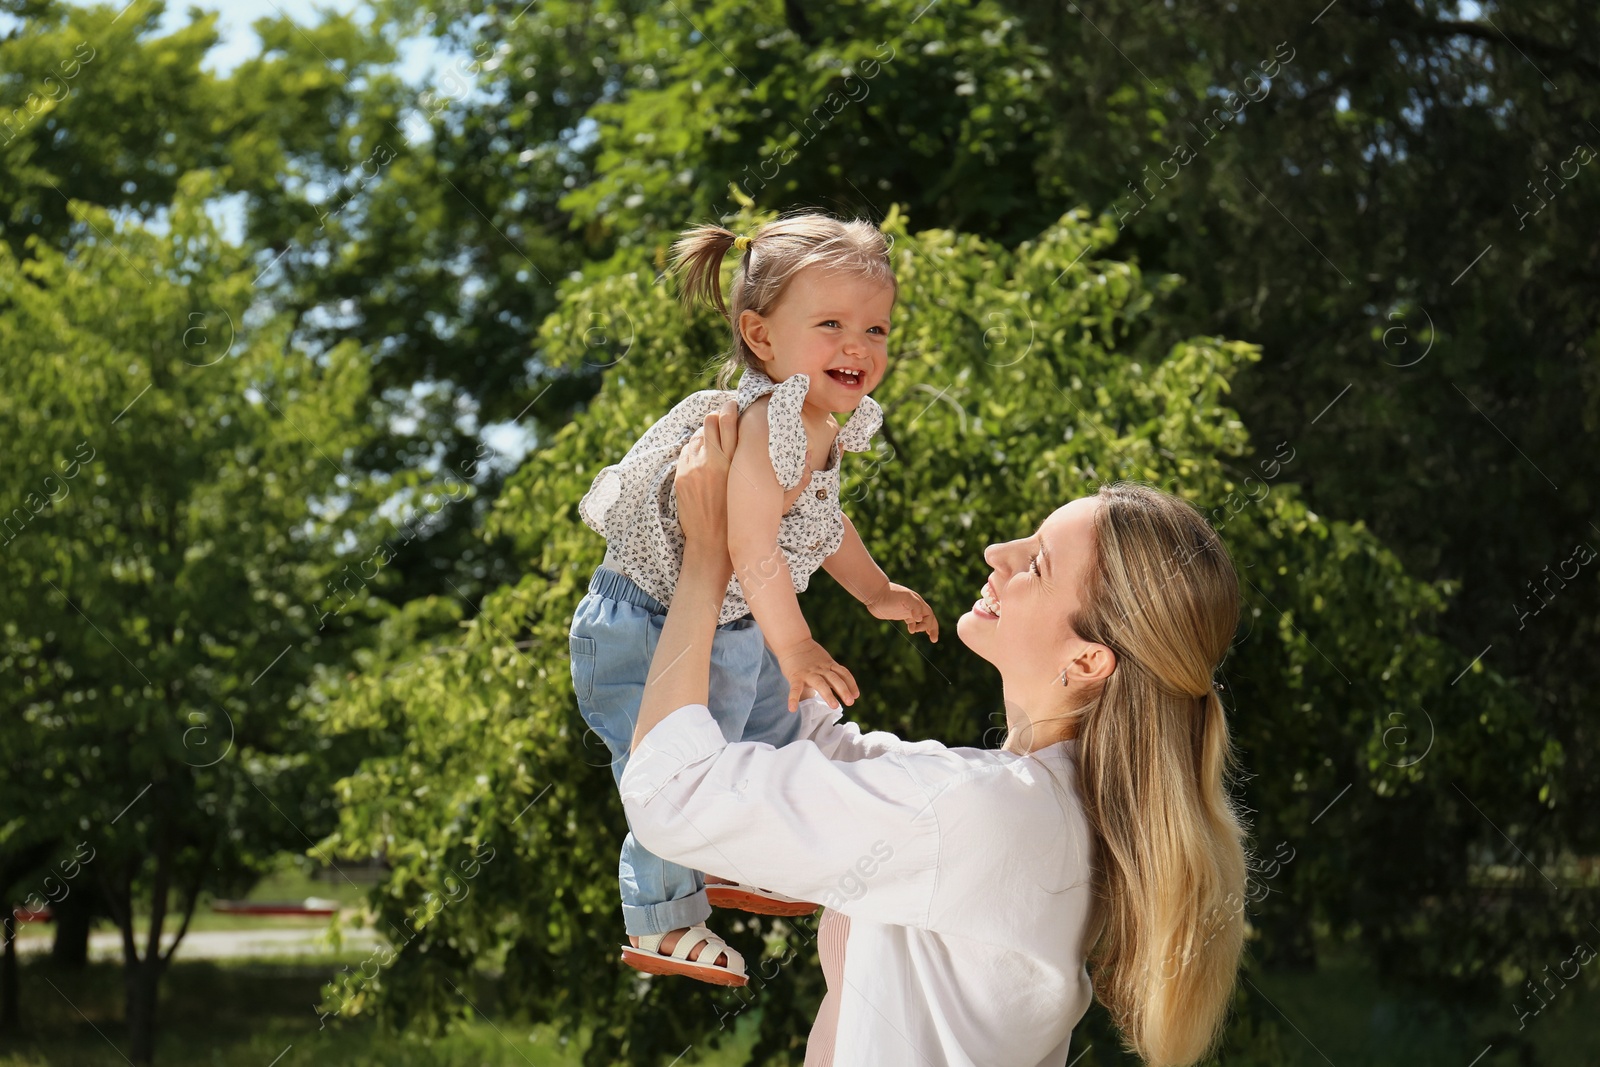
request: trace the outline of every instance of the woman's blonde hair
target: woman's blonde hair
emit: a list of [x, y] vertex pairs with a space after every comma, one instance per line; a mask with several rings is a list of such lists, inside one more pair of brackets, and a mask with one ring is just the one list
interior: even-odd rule
[[1212, 678], [1234, 639], [1240, 612], [1238, 577], [1223, 542], [1194, 506], [1179, 498], [1140, 483], [1118, 482], [1100, 487], [1093, 525], [1094, 546], [1078, 611], [1068, 620], [1078, 637], [1110, 647], [1117, 664], [1087, 701], [1069, 714], [1078, 720], [1077, 759], [1081, 801], [1095, 838], [1094, 891], [1100, 934], [1088, 954], [1095, 990], [1132, 1050], [1151, 1067], [1177, 1067], [1198, 1062], [1214, 1051], [1222, 1036], [1242, 957], [1247, 863], [1244, 823], [1225, 779], [1238, 768], [1224, 709]]
[[776, 308], [795, 274], [812, 265], [897, 287], [888, 254], [890, 242], [872, 222], [858, 219], [843, 221], [821, 213], [803, 212], [773, 219], [752, 232], [731, 281], [729, 305], [724, 303], [720, 277], [723, 260], [739, 236], [718, 225], [702, 225], [684, 231], [671, 247], [672, 271], [682, 277], [682, 300], [690, 308], [702, 301], [715, 308], [730, 322], [732, 347], [721, 357], [717, 388], [725, 388], [743, 366], [764, 371], [762, 362], [748, 347], [737, 324], [744, 309], [766, 316]]

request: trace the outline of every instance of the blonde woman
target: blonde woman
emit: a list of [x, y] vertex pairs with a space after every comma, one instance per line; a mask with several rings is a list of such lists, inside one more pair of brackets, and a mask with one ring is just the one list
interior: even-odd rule
[[986, 549], [991, 576], [957, 628], [961, 640], [1000, 672], [1009, 733], [1001, 750], [954, 748], [861, 731], [819, 699], [801, 703], [802, 735], [784, 746], [725, 739], [705, 707], [713, 632], [731, 566], [727, 543], [727, 480], [738, 437], [737, 407], [731, 403], [707, 416], [678, 458], [676, 481], [686, 549], [675, 595], [657, 645], [620, 787], [629, 823], [646, 846], [671, 860], [830, 905], [818, 929], [828, 990], [808, 1044], [807, 1067], [894, 1064], [1060, 1067], [1092, 995], [1105, 1004], [1127, 1043], [1151, 1067], [1195, 1064], [1217, 1047], [1234, 988], [1243, 944], [1244, 830], [1225, 784], [1232, 753], [1224, 710], [1211, 678], [1234, 636], [1239, 609], [1236, 573], [1217, 535], [1187, 502], [1144, 486], [1120, 482], [1057, 509], [1031, 535]]

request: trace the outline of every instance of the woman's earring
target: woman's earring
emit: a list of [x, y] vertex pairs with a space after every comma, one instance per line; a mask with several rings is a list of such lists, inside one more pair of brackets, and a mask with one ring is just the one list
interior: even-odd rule
[[1058, 676], [1058, 681], [1064, 686], [1068, 685], [1066, 677], [1066, 670], [1065, 667]]

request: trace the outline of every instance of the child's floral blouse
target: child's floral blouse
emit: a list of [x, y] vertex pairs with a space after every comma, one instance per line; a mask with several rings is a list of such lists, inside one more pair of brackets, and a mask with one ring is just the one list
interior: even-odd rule
[[[685, 442], [726, 399], [736, 398], [741, 414], [757, 399], [769, 393], [769, 455], [780, 485], [787, 492], [802, 481], [807, 453], [807, 438], [800, 412], [811, 382], [806, 374], [795, 374], [779, 384], [754, 368], [746, 368], [736, 391], [702, 390], [688, 396], [652, 426], [618, 463], [602, 468], [578, 506], [583, 521], [607, 539], [604, 565], [624, 574], [665, 605], [670, 603], [683, 557], [684, 544], [673, 486], [676, 462]], [[825, 470], [813, 470], [807, 488], [780, 519], [778, 546], [785, 556], [796, 593], [806, 590], [811, 576], [842, 543], [844, 524], [839, 502], [841, 451], [867, 451], [883, 420], [880, 406], [866, 395], [838, 433]], [[730, 580], [718, 620], [721, 625], [750, 613], [737, 578]]]

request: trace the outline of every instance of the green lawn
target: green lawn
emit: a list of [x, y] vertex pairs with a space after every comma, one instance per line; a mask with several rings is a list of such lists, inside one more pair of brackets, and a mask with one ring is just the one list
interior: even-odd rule
[[[573, 1034], [568, 1041], [549, 1027], [502, 1019], [480, 1021], [431, 1044], [402, 1037], [379, 1037], [370, 1025], [358, 1020], [321, 1030], [313, 1008], [322, 986], [343, 966], [366, 958], [363, 952], [234, 961], [183, 961], [181, 952], [162, 991], [159, 1067], [248, 1064], [254, 1067], [455, 1067], [558, 1067], [577, 1064], [587, 1034]], [[1251, 975], [1282, 1038], [1279, 1050], [1248, 1062], [1288, 1067], [1467, 1067], [1492, 1040], [1496, 1045], [1475, 1067], [1523, 1067], [1504, 1035], [1518, 1030], [1511, 1004], [1465, 1026], [1451, 1024], [1424, 1001], [1401, 1001], [1383, 994], [1369, 976], [1342, 962], [1338, 951], [1323, 951], [1322, 971], [1306, 975]], [[45, 957], [30, 957], [22, 963], [21, 1001], [27, 1024], [24, 1034], [0, 1039], [0, 1067], [124, 1067], [120, 966], [101, 962], [82, 973], [60, 974]], [[1526, 1028], [1540, 1067], [1595, 1067], [1600, 1061], [1600, 991], [1573, 984]], [[311, 880], [289, 867], [261, 883], [249, 898], [290, 900], [313, 896], [336, 898], [353, 907], [365, 889]], [[328, 921], [213, 915], [200, 910], [191, 929], [326, 928]], [[742, 1015], [731, 1048], [719, 1054], [693, 1051], [679, 1062], [742, 1067], [753, 1044], [757, 1010]], [[1078, 1067], [1098, 1067], [1116, 1060], [1091, 1047]], [[34, 923], [22, 928], [22, 937], [49, 938], [52, 926]]]
[[[587, 1034], [574, 1034], [567, 1043], [553, 1029], [504, 1019], [481, 1021], [431, 1043], [400, 1037], [382, 1037], [360, 1020], [322, 1030], [311, 1006], [328, 977], [359, 957], [347, 955], [229, 963], [175, 962], [163, 991], [157, 1063], [162, 1067], [218, 1067], [239, 1064], [267, 1067], [559, 1067], [577, 1064]], [[1281, 1054], [1248, 1062], [1292, 1067], [1468, 1067], [1486, 1041], [1454, 1030], [1419, 1004], [1400, 1003], [1381, 996], [1364, 976], [1335, 967], [1313, 975], [1252, 977], [1284, 1020]], [[0, 1041], [0, 1067], [125, 1067], [119, 967], [100, 963], [81, 974], [60, 974], [44, 958], [23, 963], [21, 999], [28, 1029], [21, 1037]], [[1543, 1067], [1591, 1067], [1600, 1061], [1600, 995], [1572, 987], [1565, 1003], [1555, 1005], [1527, 1028]], [[757, 1011], [743, 1015], [732, 1045], [721, 1053], [693, 1051], [679, 1063], [742, 1067], [753, 1042]], [[1476, 1067], [1512, 1067], [1520, 1061], [1502, 1044], [1478, 1061]], [[1509, 1007], [1505, 1018], [1485, 1017], [1470, 1028], [1473, 1034], [1516, 1029]], [[1112, 1063], [1093, 1048], [1078, 1067]]]
[[[579, 1033], [566, 1042], [554, 1029], [501, 1019], [479, 1022], [429, 1044], [408, 1038], [380, 1037], [373, 1028], [356, 1020], [322, 1029], [313, 1008], [321, 987], [339, 968], [363, 957], [330, 957], [220, 964], [210, 961], [174, 962], [162, 992], [156, 1061], [159, 1067], [310, 1067], [575, 1067], [588, 1036]], [[120, 966], [96, 963], [85, 972], [61, 975], [45, 959], [23, 963], [21, 997], [27, 1030], [20, 1038], [0, 1039], [0, 1067], [124, 1067]], [[736, 1067], [746, 1062], [756, 1020], [753, 1013], [740, 1021], [734, 1047], [720, 1055], [686, 1055], [680, 1063]]]
[[[1342, 960], [1336, 951], [1325, 951], [1315, 974], [1251, 976], [1271, 1004], [1266, 1014], [1283, 1025], [1284, 1058], [1280, 1067], [1408, 1067], [1467, 1067], [1490, 1046], [1475, 1067], [1522, 1067], [1523, 1061], [1504, 1035], [1518, 1032], [1518, 1020], [1510, 1005], [1515, 991], [1507, 992], [1503, 1009], [1490, 1009], [1466, 1026], [1450, 1023], [1443, 1011], [1424, 997], [1403, 1000], [1381, 991], [1369, 975]], [[1523, 1035], [1535, 1047], [1538, 1067], [1594, 1067], [1600, 1063], [1600, 989], [1571, 986], [1540, 1017], [1529, 1020]]]

